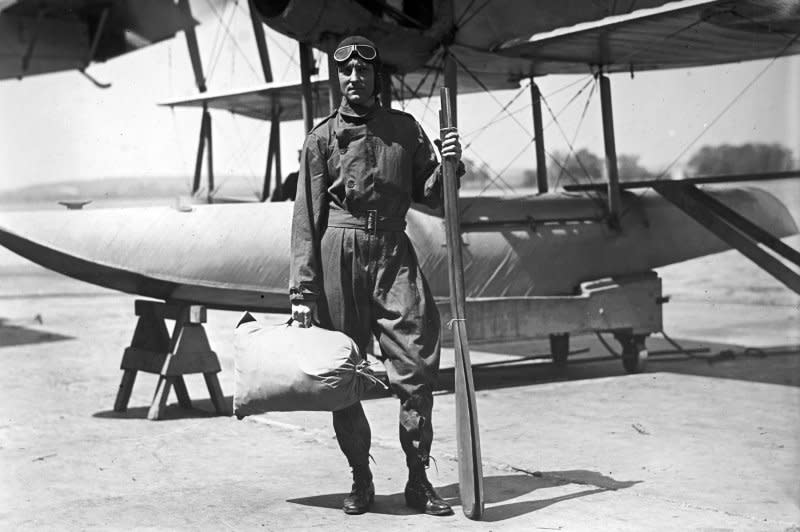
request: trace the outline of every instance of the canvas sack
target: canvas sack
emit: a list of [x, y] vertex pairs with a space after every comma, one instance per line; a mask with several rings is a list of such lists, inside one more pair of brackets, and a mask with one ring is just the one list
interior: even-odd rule
[[368, 362], [363, 360], [353, 340], [343, 333], [315, 326], [302, 328], [295, 322], [266, 323], [260, 320], [243, 321], [235, 330], [235, 370], [234, 413], [238, 418], [270, 411], [291, 411], [310, 410], [333, 411], [342, 409], [359, 401], [364, 391], [376, 381], [383, 385], [370, 370]]

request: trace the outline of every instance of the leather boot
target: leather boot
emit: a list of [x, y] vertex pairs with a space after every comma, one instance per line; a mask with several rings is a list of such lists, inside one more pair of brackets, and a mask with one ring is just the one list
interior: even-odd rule
[[350, 494], [343, 500], [343, 509], [345, 513], [350, 515], [362, 514], [368, 511], [374, 500], [375, 489], [372, 480], [372, 475], [368, 465], [353, 467], [353, 484]]
[[452, 508], [443, 500], [438, 495], [427, 478], [424, 468], [415, 468], [409, 470], [409, 479], [405, 488], [405, 499], [407, 505], [427, 514], [441, 516], [454, 514]]

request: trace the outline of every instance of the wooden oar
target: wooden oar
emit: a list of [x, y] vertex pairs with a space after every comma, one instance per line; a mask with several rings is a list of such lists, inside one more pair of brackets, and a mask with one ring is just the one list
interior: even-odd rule
[[[466, 328], [464, 273], [462, 256], [456, 169], [458, 162], [455, 158], [442, 158], [445, 220], [449, 266], [450, 299], [452, 320], [449, 325], [454, 334], [455, 358], [455, 388], [460, 497], [464, 513], [468, 518], [477, 520], [483, 516], [484, 500], [480, 443], [476, 402]], [[442, 87], [441, 92], [440, 130], [442, 142], [448, 131], [455, 127], [455, 117], [451, 108], [448, 88]]]

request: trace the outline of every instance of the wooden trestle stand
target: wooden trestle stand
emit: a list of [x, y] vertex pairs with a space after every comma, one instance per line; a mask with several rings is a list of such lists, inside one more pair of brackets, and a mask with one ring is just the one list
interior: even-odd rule
[[[130, 346], [125, 349], [121, 364], [123, 374], [114, 407], [115, 412], [126, 412], [137, 372], [142, 371], [160, 375], [147, 418], [151, 420], [159, 420], [172, 387], [174, 387], [181, 407], [190, 409], [192, 405], [183, 376], [187, 374], [203, 373], [216, 414], [228, 414], [217, 375], [221, 369], [217, 355], [211, 348], [203, 325], [206, 321], [206, 308], [199, 305], [189, 305], [146, 300], [135, 300], [135, 313], [139, 317]], [[165, 324], [166, 319], [175, 320], [175, 325], [171, 337]]]

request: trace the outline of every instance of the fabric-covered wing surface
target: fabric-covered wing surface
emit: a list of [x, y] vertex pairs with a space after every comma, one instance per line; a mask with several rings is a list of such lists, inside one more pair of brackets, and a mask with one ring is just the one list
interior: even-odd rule
[[85, 69], [92, 61], [104, 61], [172, 37], [178, 32], [197, 24], [196, 20], [172, 0], [119, 0], [104, 2], [88, 0], [21, 0], [0, 4], [0, 79], [17, 78], [44, 73], [75, 69]]
[[796, 0], [736, 0], [732, 1], [684, 0], [623, 15], [534, 35], [526, 39], [514, 39], [498, 47], [496, 52], [509, 57], [527, 59], [533, 62], [532, 69], [536, 75], [553, 74], [586, 73], [591, 67], [601, 66], [608, 72], [692, 67], [773, 57], [800, 53], [800, 3]]
[[[301, 102], [302, 98], [302, 88], [300, 84], [271, 83], [249, 89], [214, 93], [205, 93], [190, 98], [165, 101], [158, 105], [174, 107], [202, 107], [205, 102], [209, 108], [225, 110], [252, 118], [264, 120], [272, 120], [274, 108], [278, 113], [277, 118], [282, 121], [301, 120], [302, 116]], [[327, 80], [312, 82], [312, 98], [314, 102], [313, 109], [315, 120], [324, 117], [330, 113], [328, 104], [330, 92]]]

